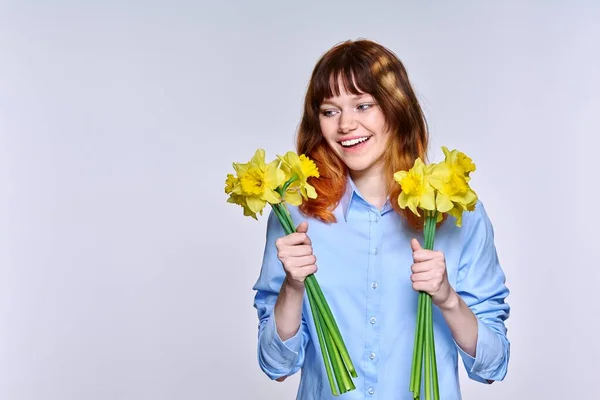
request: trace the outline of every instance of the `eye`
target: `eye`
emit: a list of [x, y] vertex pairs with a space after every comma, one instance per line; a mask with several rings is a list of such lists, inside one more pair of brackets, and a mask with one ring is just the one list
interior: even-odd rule
[[366, 111], [370, 109], [370, 108], [376, 104], [372, 103], [365, 103], [357, 106], [358, 111]]
[[332, 117], [338, 112], [334, 110], [322, 110], [321, 113], [324, 116], [330, 118], [328, 117]]

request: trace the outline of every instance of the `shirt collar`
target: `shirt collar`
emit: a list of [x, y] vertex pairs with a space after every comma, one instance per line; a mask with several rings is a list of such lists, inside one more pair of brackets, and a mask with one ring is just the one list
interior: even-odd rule
[[349, 176], [346, 183], [345, 191], [342, 197], [341, 202], [344, 219], [346, 222], [347, 220], [348, 213], [353, 196], [356, 189], [354, 183]]
[[[344, 219], [347, 223], [348, 218], [348, 214], [353, 201], [357, 201], [357, 199], [361, 199], [365, 204], [368, 204], [360, 193], [352, 179], [348, 175], [346, 184], [345, 191], [342, 197], [341, 202], [342, 210]], [[381, 211], [381, 214], [387, 213], [387, 212], [392, 210], [390, 202], [389, 196]], [[376, 207], [370, 206], [374, 209]]]

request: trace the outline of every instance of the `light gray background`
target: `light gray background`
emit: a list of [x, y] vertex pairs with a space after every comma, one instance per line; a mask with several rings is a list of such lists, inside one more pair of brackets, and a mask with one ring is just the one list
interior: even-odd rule
[[199, 399], [294, 399], [298, 375], [282, 383], [270, 382], [259, 369], [255, 356], [257, 323], [251, 288], [260, 269], [266, 221], [244, 218], [237, 207], [226, 203], [222, 185], [233, 161], [247, 161], [257, 147], [265, 147], [269, 158], [292, 149], [306, 83], [316, 60], [328, 48], [344, 39], [365, 37], [379, 41], [397, 53], [406, 66], [427, 114], [432, 134], [432, 161], [439, 161], [441, 144], [460, 149], [472, 156], [478, 168], [472, 180], [494, 223], [497, 247], [512, 291], [509, 301], [513, 309], [508, 325], [513, 354], [506, 381], [486, 386], [463, 379], [464, 399], [600, 399], [600, 346], [598, 340], [598, 180], [597, 165], [600, 51], [599, 2], [398, 2], [341, 2], [327, 5], [316, 2], [132, 2], [16, 1], [0, 2], [0, 400]]

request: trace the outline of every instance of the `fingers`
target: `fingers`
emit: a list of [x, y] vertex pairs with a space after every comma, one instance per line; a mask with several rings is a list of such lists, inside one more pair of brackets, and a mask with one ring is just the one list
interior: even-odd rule
[[429, 293], [431, 295], [433, 295], [439, 291], [441, 287], [441, 281], [437, 280], [433, 281], [429, 280], [425, 281], [421, 281], [413, 282], [412, 286], [415, 291], [421, 291]]
[[411, 245], [412, 251], [415, 252], [422, 249], [422, 247], [419, 242], [416, 238], [413, 238], [410, 243]]
[[438, 292], [446, 280], [446, 268], [445, 257], [443, 252], [424, 249], [414, 237], [411, 241], [411, 247], [413, 254], [414, 263], [411, 267], [412, 274], [411, 275], [412, 286], [414, 290], [428, 293], [432, 296]]
[[311, 245], [310, 237], [304, 232], [296, 232], [277, 239], [275, 243], [278, 249], [285, 246], [291, 246], [303, 244], [307, 245]]
[[308, 223], [306, 222], [301, 222], [303, 223], [299, 224], [296, 230], [296, 232], [303, 233], [307, 233], [308, 231]]
[[411, 271], [413, 274], [417, 274], [430, 271], [434, 268], [434, 264], [428, 261], [423, 261], [425, 262], [418, 262], [414, 263], [411, 267]]
[[303, 282], [308, 275], [316, 273], [318, 268], [314, 263], [310, 265], [302, 266], [303, 267], [290, 268], [286, 271], [289, 276], [295, 281], [299, 282]]
[[280, 257], [284, 258], [291, 257], [297, 257], [309, 255], [313, 253], [313, 249], [311, 245], [305, 245], [299, 244], [301, 245], [287, 246], [283, 246], [279, 253]]
[[308, 222], [302, 222], [297, 228], [296, 232], [277, 239], [276, 244], [279, 259], [282, 263], [288, 277], [297, 282], [303, 282], [307, 276], [317, 271], [316, 258], [313, 253], [311, 241], [307, 234], [308, 230]]
[[411, 274], [411, 280], [414, 282], [437, 280], [441, 281], [445, 272], [443, 268], [433, 268], [423, 272], [419, 272]]
[[294, 268], [298, 268], [308, 266], [315, 264], [316, 264], [316, 257], [312, 254], [309, 255], [297, 257], [290, 257], [286, 259], [283, 260], [285, 260], [284, 265], [289, 269]]
[[413, 258], [416, 263], [439, 259], [440, 260], [444, 260], [444, 255], [441, 251], [428, 250], [423, 248], [416, 239], [413, 238], [411, 241], [411, 248], [413, 252]]

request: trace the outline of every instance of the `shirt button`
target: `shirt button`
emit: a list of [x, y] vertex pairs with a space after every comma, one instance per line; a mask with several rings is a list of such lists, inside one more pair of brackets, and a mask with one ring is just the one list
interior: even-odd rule
[[374, 281], [373, 283], [372, 281], [372, 288], [375, 289], [378, 287], [378, 283]]
[[370, 353], [369, 358], [372, 360], [374, 360], [376, 356], [375, 353], [371, 352], [373, 353]]
[[380, 217], [376, 215], [375, 218], [375, 222], [379, 222], [380, 218]]
[[371, 317], [370, 319], [370, 323], [373, 324], [377, 323], [376, 322], [376, 318], [375, 317]]
[[371, 386], [368, 390], [368, 393], [371, 395], [373, 395], [375, 392], [374, 388], [372, 387]]
[[377, 247], [375, 247], [372, 252], [375, 256], [378, 252], [378, 251]]

